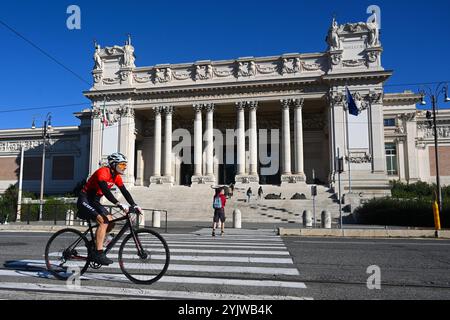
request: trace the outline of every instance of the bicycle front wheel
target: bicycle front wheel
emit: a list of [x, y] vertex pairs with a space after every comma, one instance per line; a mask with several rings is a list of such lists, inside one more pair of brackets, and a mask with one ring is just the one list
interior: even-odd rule
[[168, 246], [163, 237], [158, 233], [149, 229], [140, 229], [134, 232], [135, 238], [131, 232], [123, 241], [119, 250], [118, 258], [120, 267], [122, 271], [128, 279], [137, 284], [151, 284], [157, 281], [164, 275], [168, 268], [170, 260], [170, 254]]
[[74, 229], [64, 229], [55, 233], [48, 241], [45, 250], [45, 261], [47, 269], [58, 279], [65, 280], [75, 273], [81, 275], [86, 271], [89, 265], [89, 255], [88, 240], [82, 233]]

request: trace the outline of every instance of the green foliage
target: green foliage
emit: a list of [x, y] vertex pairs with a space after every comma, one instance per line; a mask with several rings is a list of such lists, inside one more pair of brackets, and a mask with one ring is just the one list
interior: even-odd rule
[[[434, 196], [434, 193], [437, 189], [435, 184], [429, 184], [425, 182], [420, 181], [412, 184], [406, 184], [401, 182], [395, 181], [391, 181], [391, 190], [393, 198], [420, 199], [427, 199], [432, 200]], [[450, 186], [441, 186], [442, 199], [450, 199]]]
[[[17, 210], [18, 194], [18, 188], [14, 185], [10, 185], [6, 191], [0, 197], [0, 221], [4, 221], [7, 215], [8, 217], [8, 221], [15, 221], [16, 217]], [[22, 198], [29, 198], [36, 199], [36, 195], [30, 192], [22, 191]]]
[[[75, 204], [67, 204], [62, 200], [53, 197], [47, 198], [46, 196], [46, 202], [43, 206], [43, 213], [42, 217], [44, 221], [52, 221], [56, 219], [58, 221], [65, 220], [66, 211], [70, 209], [74, 210]], [[8, 221], [15, 221], [16, 219], [18, 195], [18, 189], [15, 185], [11, 185], [0, 198], [0, 221], [3, 222], [8, 214]], [[38, 221], [40, 204], [22, 204], [22, 212], [21, 221]], [[22, 198], [38, 199], [37, 195], [33, 193], [22, 191]], [[74, 197], [74, 195], [67, 195], [64, 197]]]
[[[407, 199], [407, 200], [388, 198], [380, 198], [370, 200], [361, 207], [355, 210], [354, 215], [358, 223], [362, 224], [400, 226], [425, 227], [434, 228], [434, 217], [432, 207], [432, 201], [424, 199]], [[440, 215], [441, 228], [450, 228], [450, 201], [443, 202], [443, 209]]]
[[55, 198], [56, 197], [51, 197], [47, 199], [43, 207], [43, 211], [42, 218], [45, 221], [52, 221], [56, 219], [57, 221], [61, 221], [65, 220], [67, 210], [71, 209], [74, 210], [75, 204], [68, 204], [63, 201], [63, 200]]

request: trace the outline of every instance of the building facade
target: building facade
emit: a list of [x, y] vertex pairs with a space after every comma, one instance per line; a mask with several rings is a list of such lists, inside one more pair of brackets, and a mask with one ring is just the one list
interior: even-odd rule
[[[130, 186], [167, 187], [182, 185], [194, 187], [207, 184], [262, 184], [303, 187], [315, 182], [336, 188], [339, 176], [344, 193], [352, 192], [367, 197], [389, 195], [389, 180], [434, 182], [435, 166], [433, 134], [423, 113], [415, 108], [421, 96], [411, 92], [385, 94], [384, 84], [394, 72], [382, 66], [382, 47], [376, 23], [349, 23], [340, 25], [333, 19], [326, 38], [328, 50], [320, 53], [292, 53], [267, 57], [245, 57], [229, 60], [213, 61], [207, 60], [185, 63], [137, 67], [131, 38], [123, 46], [101, 47], [96, 45], [94, 54], [93, 87], [83, 94], [92, 101], [92, 108], [76, 115], [82, 122], [81, 127], [61, 129], [62, 136], [76, 140], [75, 164], [72, 184], [95, 171], [110, 152], [121, 152], [129, 158], [129, 166], [124, 181]], [[450, 112], [442, 110], [438, 116], [442, 183], [450, 182]], [[4, 172], [0, 178], [3, 186], [15, 180], [11, 171], [17, 169], [7, 157], [18, 153], [1, 145], [7, 141], [18, 141], [30, 131], [6, 131], [0, 140], [0, 160], [10, 163], [5, 168], [11, 179], [7, 180]], [[350, 115], [347, 109], [347, 91], [347, 87], [358, 108], [358, 116]], [[339, 175], [337, 157], [343, 158], [343, 172]]]
[[[62, 127], [53, 127], [49, 132], [50, 136], [47, 142], [44, 166], [44, 194], [62, 194], [73, 191], [77, 184], [87, 177], [88, 171], [90, 143], [90, 118], [84, 118], [80, 112], [77, 116], [81, 121], [80, 126]], [[43, 132], [42, 128], [24, 129], [0, 130], [0, 193], [4, 192], [10, 185], [19, 185], [21, 153], [23, 147], [23, 175], [22, 182], [24, 191], [39, 193], [41, 187]]]
[[[126, 182], [131, 185], [181, 185], [245, 183], [282, 184], [322, 182], [334, 185], [336, 181], [336, 158], [339, 152], [344, 159], [344, 171], [341, 176], [345, 188], [383, 195], [389, 193], [384, 140], [383, 113], [383, 84], [393, 72], [384, 69], [381, 62], [382, 49], [376, 26], [370, 23], [362, 23], [339, 25], [333, 20], [327, 38], [329, 48], [326, 52], [302, 54], [296, 53], [261, 58], [247, 57], [222, 61], [197, 61], [192, 63], [155, 65], [150, 67], [136, 67], [130, 38], [125, 45], [101, 48], [97, 45], [94, 57], [95, 65], [93, 72], [94, 86], [83, 94], [92, 101], [93, 110], [92, 114], [90, 172], [96, 169], [100, 160], [112, 151], [120, 151], [132, 159]], [[346, 86], [351, 91], [361, 113], [358, 117], [349, 116], [346, 107]], [[105, 112], [112, 125], [105, 128], [102, 122]], [[263, 170], [275, 163], [276, 171]], [[176, 148], [184, 143], [190, 149]]]

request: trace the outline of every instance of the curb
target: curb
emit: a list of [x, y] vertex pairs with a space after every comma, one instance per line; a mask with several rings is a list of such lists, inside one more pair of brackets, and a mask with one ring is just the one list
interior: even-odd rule
[[437, 238], [435, 230], [389, 230], [381, 229], [382, 230], [373, 229], [309, 229], [278, 228], [278, 235], [283, 236], [290, 236], [333, 237], [367, 238], [431, 238], [450, 239], [450, 230], [441, 230], [437, 232]]
[[67, 228], [75, 229], [80, 231], [84, 231], [88, 228], [85, 226], [71, 226], [67, 225], [47, 226], [25, 225], [21, 226], [13, 225], [0, 225], [0, 232], [54, 232]]

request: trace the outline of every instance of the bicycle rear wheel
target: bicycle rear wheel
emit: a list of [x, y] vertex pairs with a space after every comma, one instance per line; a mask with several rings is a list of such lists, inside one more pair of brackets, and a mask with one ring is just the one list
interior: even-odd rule
[[140, 229], [135, 232], [136, 239], [131, 232], [123, 241], [119, 250], [118, 258], [120, 267], [122, 271], [128, 279], [137, 284], [151, 284], [157, 281], [164, 275], [168, 268], [170, 260], [170, 254], [168, 245], [162, 236], [156, 232], [149, 229]]
[[64, 229], [55, 233], [48, 241], [45, 250], [45, 261], [47, 269], [58, 279], [65, 280], [74, 273], [78, 273], [81, 275], [86, 271], [89, 265], [89, 253], [88, 240], [80, 231], [73, 229]]

